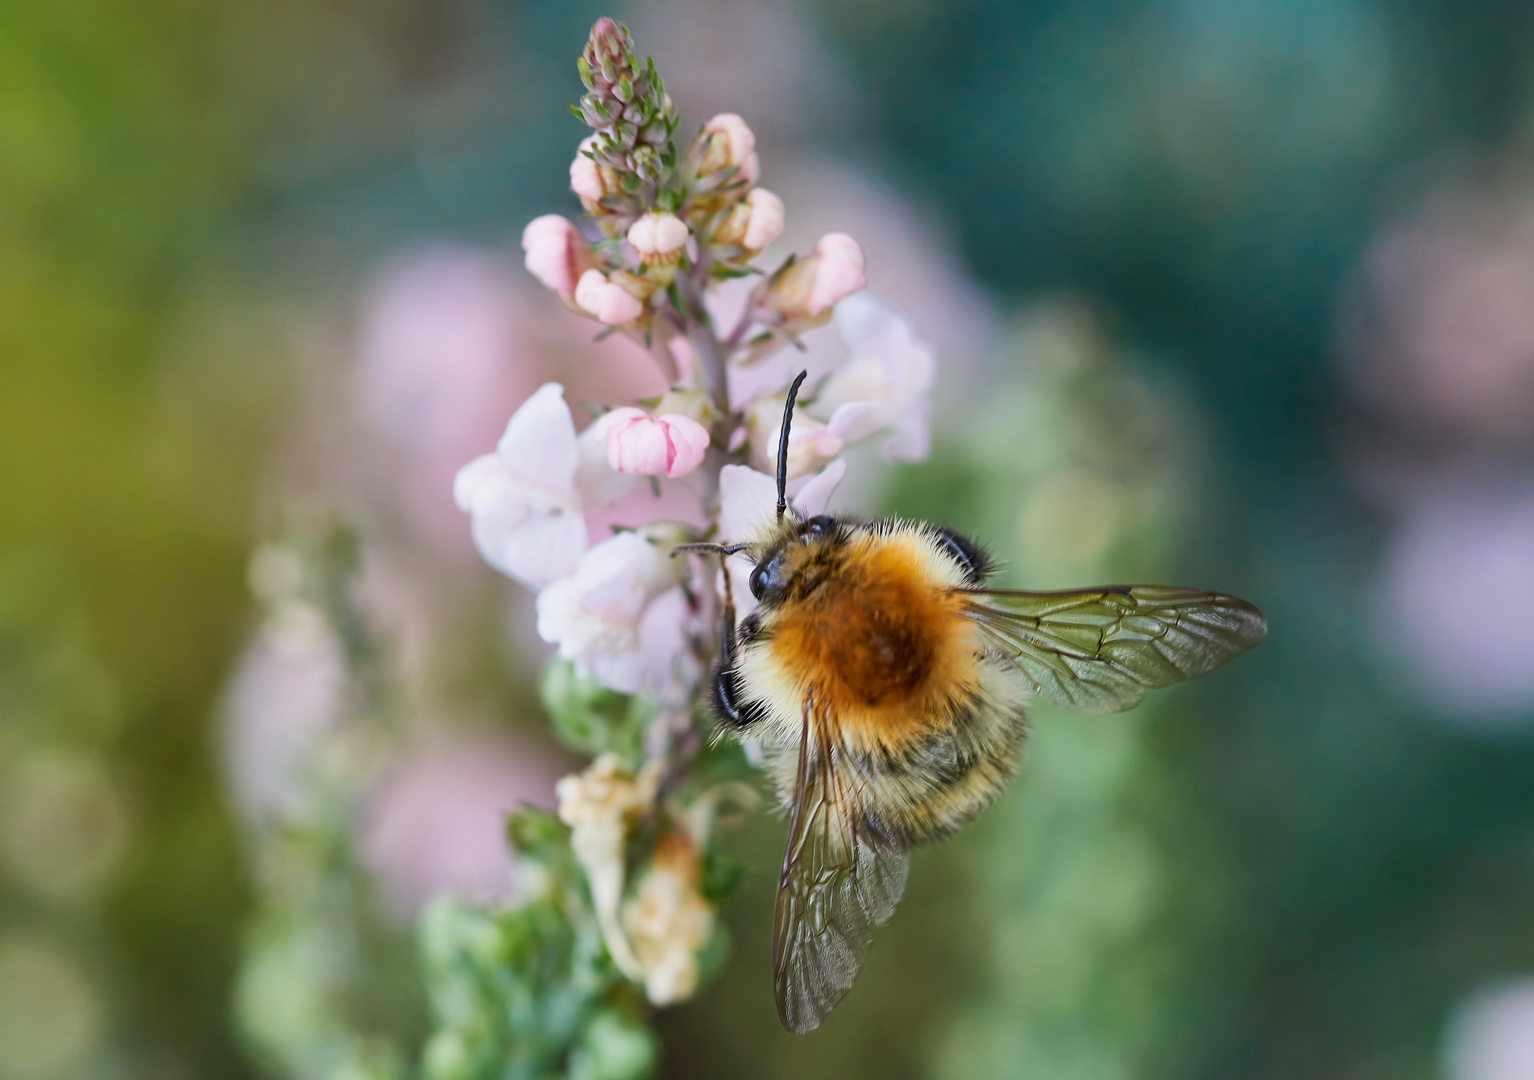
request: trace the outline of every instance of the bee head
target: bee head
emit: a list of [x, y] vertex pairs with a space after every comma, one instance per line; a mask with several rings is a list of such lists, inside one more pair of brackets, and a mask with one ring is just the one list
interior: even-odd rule
[[791, 515], [782, 519], [770, 538], [757, 549], [749, 552], [757, 562], [748, 579], [749, 590], [758, 601], [771, 604], [781, 601], [811, 566], [822, 563], [831, 549], [840, 546], [845, 537], [846, 526], [838, 519], [824, 514], [804, 519]]

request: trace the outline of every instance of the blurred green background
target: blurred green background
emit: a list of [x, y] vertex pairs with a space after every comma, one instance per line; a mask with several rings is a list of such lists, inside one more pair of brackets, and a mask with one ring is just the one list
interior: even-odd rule
[[[916, 294], [939, 272], [989, 321], [940, 380], [933, 460], [889, 478], [884, 508], [973, 528], [1009, 559], [1013, 580], [1045, 587], [1144, 576], [1217, 587], [1256, 600], [1273, 626], [1266, 645], [1218, 676], [1115, 719], [1040, 715], [1023, 780], [981, 824], [915, 861], [910, 894], [848, 1001], [821, 1033], [796, 1041], [776, 1028], [765, 973], [777, 821], [750, 824], [739, 842], [757, 873], [731, 915], [735, 960], [710, 992], [662, 1018], [666, 1076], [1137, 1077], [1534, 1078], [1534, 797], [1534, 200], [1534, 7], [1506, 0], [822, 1], [808, 4], [660, 0], [613, 9], [661, 66], [689, 124], [733, 107], [757, 128], [766, 184], [792, 158], [800, 205], [817, 199], [816, 177], [857, 174], [837, 197], [923, 235], [943, 268], [905, 275]], [[255, 909], [255, 873], [219, 754], [223, 691], [256, 619], [245, 567], [305, 474], [332, 474], [329, 496], [387, 532], [391, 521], [348, 490], [328, 416], [377, 267], [428, 242], [510, 252], [531, 215], [574, 208], [564, 172], [580, 129], [564, 109], [578, 89], [572, 60], [600, 6], [467, 0], [65, 1], [0, 4], [0, 1077], [236, 1077], [261, 1075], [232, 1018], [236, 967]], [[515, 632], [426, 681], [513, 729], [537, 727]], [[490, 578], [460, 571], [461, 625], [501, 633]]]

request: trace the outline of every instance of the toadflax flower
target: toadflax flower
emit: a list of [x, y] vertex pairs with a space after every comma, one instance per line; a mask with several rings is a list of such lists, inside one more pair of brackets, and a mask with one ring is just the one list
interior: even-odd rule
[[[908, 320], [897, 310], [871, 297], [854, 295], [836, 307], [834, 323], [850, 352], [849, 359], [830, 376], [807, 411], [825, 419], [828, 427], [836, 427], [839, 416], [845, 424], [840, 433], [846, 442], [856, 442], [884, 429], [891, 433], [882, 446], [886, 459], [907, 462], [925, 460], [930, 448], [930, 392], [936, 368], [932, 347], [917, 337]], [[847, 417], [847, 410], [859, 404], [864, 406], [854, 417]]]
[[610, 753], [597, 758], [583, 773], [567, 775], [556, 783], [559, 818], [572, 828], [571, 849], [587, 876], [598, 921], [610, 955], [621, 971], [634, 980], [644, 982], [645, 972], [626, 939], [618, 917], [624, 879], [624, 844], [629, 819], [649, 810], [655, 801], [660, 773], [658, 762], [650, 761], [636, 776], [626, 772], [617, 756]]
[[702, 462], [710, 442], [709, 433], [702, 425], [689, 417], [673, 413], [664, 414], [653, 418], [638, 408], [627, 407], [614, 410], [603, 418], [609, 464], [614, 470], [634, 475], [680, 477], [690, 473]]
[[575, 661], [579, 671], [592, 673], [605, 686], [628, 694], [640, 690], [650, 658], [646, 656], [640, 633], [642, 621], [652, 601], [676, 585], [681, 561], [669, 558], [669, 545], [657, 542], [641, 531], [619, 533], [582, 554], [573, 576], [557, 580], [541, 590], [537, 599], [537, 630], [543, 640], [558, 645], [561, 657]]
[[539, 389], [513, 414], [494, 453], [481, 456], [460, 469], [454, 481], [454, 498], [460, 508], [471, 515], [474, 543], [490, 566], [534, 589], [574, 571], [587, 544], [586, 527], [576, 481], [580, 455], [573, 421], [559, 384], [550, 382]]
[[844, 233], [828, 233], [821, 237], [810, 256], [793, 261], [767, 282], [758, 302], [764, 314], [782, 324], [797, 328], [810, 328], [824, 323], [837, 303], [862, 289], [865, 285], [863, 252], [856, 241]]
[[715, 922], [713, 910], [699, 891], [701, 864], [699, 848], [685, 835], [672, 830], [661, 837], [650, 865], [639, 879], [634, 896], [623, 906], [623, 924], [635, 957], [642, 968], [645, 991], [652, 1004], [663, 1005], [684, 1001], [694, 993], [699, 977], [698, 951], [711, 939]]

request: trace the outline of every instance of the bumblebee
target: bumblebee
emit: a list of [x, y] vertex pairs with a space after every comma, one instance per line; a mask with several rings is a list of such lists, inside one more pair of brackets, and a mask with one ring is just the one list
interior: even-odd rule
[[908, 850], [951, 834], [992, 804], [1016, 771], [1027, 730], [1024, 705], [1033, 697], [1082, 713], [1119, 711], [1139, 703], [1146, 691], [1201, 675], [1262, 641], [1267, 623], [1256, 606], [1231, 596], [1187, 588], [1135, 585], [1033, 593], [987, 586], [995, 565], [982, 546], [944, 526], [890, 519], [862, 523], [825, 515], [803, 518], [788, 508], [785, 492], [788, 435], [802, 372], [790, 388], [783, 419], [777, 464], [777, 516], [744, 545], [687, 544], [686, 548], [751, 558], [749, 589], [760, 605], [737, 626], [727, 582], [712, 699], [724, 728], [758, 737], [769, 750], [769, 768], [788, 816], [789, 834], [776, 898], [773, 961], [777, 1007], [783, 1026], [796, 1033], [810, 1032], [850, 989], [869, 948], [873, 929], [888, 920], [905, 889]]

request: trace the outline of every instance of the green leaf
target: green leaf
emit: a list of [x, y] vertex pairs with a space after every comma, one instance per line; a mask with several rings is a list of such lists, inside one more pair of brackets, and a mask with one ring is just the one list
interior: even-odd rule
[[547, 854], [550, 848], [566, 846], [569, 831], [555, 815], [544, 809], [525, 803], [519, 805], [507, 818], [507, 834], [509, 843], [520, 854], [535, 858]]
[[555, 735], [565, 745], [576, 751], [594, 756], [607, 752], [615, 753], [632, 765], [638, 762], [644, 728], [654, 714], [654, 705], [644, 699], [611, 691], [601, 686], [594, 677], [577, 675], [573, 662], [555, 659], [547, 665], [540, 679], [540, 698], [551, 720]]
[[711, 903], [717, 905], [734, 895], [744, 879], [747, 866], [742, 861], [719, 856], [711, 852], [705, 852], [703, 856], [700, 889], [702, 896]]
[[658, 1055], [658, 1041], [656, 1035], [631, 1015], [614, 1007], [598, 1011], [589, 1022], [570, 1058], [569, 1080], [642, 1080], [652, 1075]]

